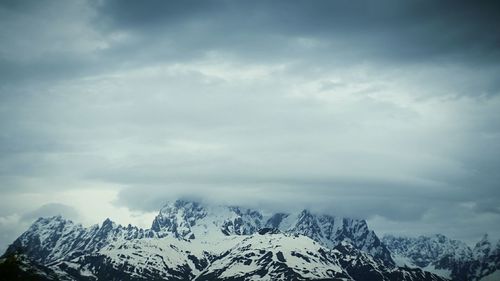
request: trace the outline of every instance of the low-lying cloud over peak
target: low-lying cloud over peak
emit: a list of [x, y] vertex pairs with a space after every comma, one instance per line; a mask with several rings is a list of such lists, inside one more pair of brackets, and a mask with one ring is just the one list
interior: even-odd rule
[[[383, 1], [364, 3], [353, 1], [110, 1], [86, 1], [62, 2], [48, 1], [3, 1], [0, 5], [0, 178], [0, 230], [12, 227], [43, 205], [51, 203], [73, 206], [85, 223], [97, 222], [104, 216], [147, 226], [150, 216], [168, 200], [189, 196], [222, 203], [281, 209], [306, 207], [326, 212], [369, 219], [378, 232], [407, 231], [417, 233], [441, 232], [456, 238], [474, 240], [485, 232], [500, 237], [500, 192], [498, 188], [500, 159], [500, 83], [500, 35], [495, 30], [500, 24], [499, 10], [494, 2], [438, 1]], [[96, 205], [86, 209], [87, 201]]]

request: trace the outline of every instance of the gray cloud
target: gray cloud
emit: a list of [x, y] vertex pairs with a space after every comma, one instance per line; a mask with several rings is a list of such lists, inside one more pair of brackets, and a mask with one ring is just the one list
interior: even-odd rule
[[[500, 23], [497, 4], [491, 1], [483, 1], [472, 3], [465, 1], [448, 1], [432, 2], [412, 1], [408, 2], [388, 1], [369, 3], [350, 1], [317, 1], [313, 6], [307, 1], [253, 1], [249, 3], [229, 1], [205, 1], [202, 5], [189, 1], [168, 3], [153, 0], [138, 4], [133, 1], [105, 1], [98, 8], [111, 29], [130, 30], [140, 34], [141, 38], [155, 42], [155, 38], [169, 39], [171, 35], [175, 36], [175, 46], [184, 47], [182, 43], [188, 43], [188, 48], [180, 49], [188, 52], [194, 48], [207, 50], [224, 48], [243, 50], [247, 56], [249, 52], [260, 52], [267, 60], [269, 52], [273, 55], [290, 52], [289, 39], [302, 38], [318, 40], [327, 46], [320, 55], [332, 59], [339, 55], [350, 55], [358, 58], [379, 60], [381, 57], [393, 61], [427, 62], [437, 60], [437, 62], [470, 60], [484, 63], [498, 60], [499, 36], [492, 31]], [[301, 55], [312, 55], [300, 51]]]
[[62, 216], [69, 219], [74, 220], [78, 220], [80, 216], [77, 210], [70, 206], [59, 203], [50, 203], [41, 206], [37, 209], [24, 214], [21, 218], [21, 220], [30, 223], [39, 218], [43, 217]]
[[[91, 190], [116, 191], [113, 207], [142, 212], [156, 211], [167, 200], [183, 197], [278, 210], [306, 207], [326, 212], [369, 219], [381, 231], [398, 230], [394, 224], [413, 225], [422, 232], [436, 232], [442, 225], [446, 234], [470, 239], [487, 231], [500, 237], [500, 194], [498, 189], [500, 160], [499, 71], [499, 35], [493, 31], [500, 23], [495, 2], [411, 2], [389, 1], [366, 3], [347, 1], [237, 1], [103, 1], [97, 2], [5, 1], [0, 4], [0, 57], [0, 193], [0, 229], [7, 229], [22, 219], [35, 206], [46, 206], [36, 212], [72, 212], [61, 205], [45, 205], [49, 203], [71, 205], [63, 199], [89, 196]], [[77, 210], [86, 222], [93, 213], [85, 208]], [[65, 193], [55, 201], [43, 197]], [[462, 215], [450, 219], [453, 210]]]

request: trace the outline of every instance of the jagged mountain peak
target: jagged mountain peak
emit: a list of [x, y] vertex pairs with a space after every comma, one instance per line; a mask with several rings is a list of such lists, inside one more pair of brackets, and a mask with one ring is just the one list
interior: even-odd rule
[[183, 199], [179, 199], [172, 202], [168, 202], [161, 208], [160, 212], [166, 212], [177, 209], [178, 210], [192, 210], [201, 209], [203, 204], [199, 202]]
[[434, 261], [441, 259], [463, 261], [468, 260], [472, 255], [472, 251], [464, 242], [452, 239], [442, 234], [436, 234], [428, 236], [421, 235], [417, 237], [413, 237], [403, 236], [399, 237], [392, 235], [385, 235], [382, 240], [386, 244], [394, 255], [408, 257], [413, 264], [420, 267], [425, 267], [430, 265]]
[[389, 267], [394, 265], [390, 253], [374, 232], [369, 229], [365, 220], [339, 217], [326, 214], [318, 214], [308, 209], [304, 209], [290, 213], [280, 212], [268, 214], [255, 209], [247, 208], [231, 205], [214, 205], [185, 200], [178, 200], [165, 205], [154, 220], [151, 229], [161, 237], [169, 234], [179, 238], [188, 239], [212, 239], [216, 236], [239, 235], [250, 235], [256, 233], [263, 228], [275, 229], [282, 233], [289, 233], [307, 236], [328, 248], [332, 248], [345, 239], [360, 249], [369, 253], [378, 259], [383, 260]]
[[500, 250], [493, 249], [490, 241], [488, 235], [484, 235], [472, 250], [468, 245], [463, 242], [453, 239], [441, 234], [436, 235], [412, 237], [398, 237], [391, 235], [387, 235], [382, 238], [384, 242], [391, 251], [398, 265], [403, 265], [413, 267], [418, 267], [458, 281], [473, 280], [479, 280], [483, 277], [493, 273], [500, 267]]
[[481, 238], [476, 244], [475, 246], [487, 245], [491, 245], [491, 243], [488, 233], [484, 233]]
[[[361, 251], [356, 247], [347, 241], [343, 241], [334, 248], [331, 253], [339, 260], [341, 266], [349, 273], [350, 277], [356, 280], [384, 281], [389, 280], [418, 280], [443, 281], [447, 279], [441, 277], [419, 269], [413, 269], [405, 267], [385, 267], [378, 262], [371, 256], [366, 253]], [[361, 267], [365, 270], [360, 270]]]
[[110, 230], [118, 227], [121, 227], [121, 225], [118, 225], [109, 218], [106, 218], [103, 222], [101, 226], [102, 229], [106, 229]]
[[155, 236], [153, 231], [133, 227], [125, 228], [115, 223], [108, 218], [100, 225], [96, 224], [87, 228], [73, 222], [60, 216], [52, 216], [54, 217], [39, 218], [17, 239], [8, 247], [6, 254], [15, 252], [19, 249], [24, 249], [23, 253], [30, 256], [35, 262], [54, 262], [61, 259], [84, 253], [97, 251], [109, 243], [109, 241], [120, 239], [128, 240]]
[[311, 211], [308, 209], [303, 209], [299, 212], [299, 216], [304, 217], [311, 217], [313, 215]]
[[266, 227], [274, 228], [278, 228], [284, 219], [285, 219], [290, 215], [288, 214], [279, 212], [270, 216], [266, 222]]
[[74, 224], [75, 224], [72, 220], [66, 219], [60, 215], [54, 215], [56, 216], [45, 217], [41, 217], [37, 219], [33, 222], [32, 227], [34, 226], [49, 225], [47, 224], [55, 225]]
[[154, 220], [152, 226], [152, 230], [158, 233], [159, 236], [171, 234], [178, 238], [191, 239], [224, 235], [248, 235], [254, 233], [263, 227], [262, 222], [263, 216], [259, 211], [251, 209], [234, 206], [214, 205], [192, 201], [182, 200], [178, 200], [174, 202], [166, 204]]
[[[332, 279], [339, 278], [343, 280], [440, 280], [436, 276], [394, 267], [390, 254], [364, 220], [344, 218], [315, 213], [307, 209], [289, 213], [267, 213], [254, 209], [232, 206], [214, 205], [184, 200], [178, 200], [167, 204], [160, 210], [150, 229], [141, 229], [131, 225], [125, 227], [115, 223], [109, 218], [99, 225], [85, 228], [61, 217], [40, 219], [26, 232], [14, 242], [13, 247], [24, 248], [24, 253], [36, 262], [49, 266], [69, 280], [89, 280], [95, 277], [99, 280], [214, 280], [233, 280], [240, 275], [240, 280], [252, 280], [253, 276], [283, 280], [297, 279], [304, 280]], [[361, 279], [351, 276], [362, 271]], [[86, 279], [80, 276], [94, 276]]]
[[483, 259], [489, 256], [489, 255], [492, 250], [492, 244], [489, 238], [488, 234], [484, 234], [480, 240], [476, 243], [473, 249], [473, 254], [476, 259]]
[[[54, 225], [44, 228], [76, 228], [64, 231], [75, 233], [81, 233], [82, 238], [88, 236], [97, 241], [102, 241], [92, 245], [99, 248], [109, 239], [115, 239], [120, 236], [126, 239], [173, 236], [177, 238], [190, 240], [194, 239], [210, 241], [221, 239], [225, 236], [238, 235], [252, 235], [263, 229], [271, 229], [275, 233], [285, 233], [306, 236], [328, 248], [332, 248], [342, 241], [348, 241], [358, 248], [372, 255], [389, 266], [394, 266], [390, 253], [374, 232], [370, 230], [364, 220], [345, 218], [322, 214], [318, 214], [306, 209], [291, 213], [279, 212], [265, 215], [259, 210], [236, 206], [215, 205], [182, 199], [169, 202], [163, 206], [154, 220], [150, 229], [144, 230], [130, 225], [125, 227], [116, 224], [108, 218], [100, 226], [96, 226], [86, 229], [80, 225], [74, 226], [73, 222], [65, 220], [61, 217], [40, 220], [40, 223], [46, 223], [53, 220]], [[89, 246], [83, 246], [84, 250]], [[80, 251], [83, 247], [77, 247]]]

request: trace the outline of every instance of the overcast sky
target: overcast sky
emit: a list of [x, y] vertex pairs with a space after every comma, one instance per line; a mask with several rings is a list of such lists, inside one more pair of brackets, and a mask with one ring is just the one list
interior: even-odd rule
[[421, 234], [442, 233], [471, 243], [487, 232], [496, 239], [500, 236], [500, 9], [486, 1], [262, 1], [41, 1], [1, 1], [0, 13], [0, 250], [15, 239], [37, 217], [60, 213], [85, 225], [102, 222], [107, 216], [120, 223], [149, 227], [153, 216], [166, 201], [182, 197], [275, 210], [308, 209], [366, 219], [377, 233]]

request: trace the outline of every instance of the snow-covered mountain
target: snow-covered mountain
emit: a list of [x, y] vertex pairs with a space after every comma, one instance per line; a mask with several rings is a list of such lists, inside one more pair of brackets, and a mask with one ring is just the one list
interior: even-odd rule
[[211, 261], [209, 265], [196, 280], [232, 280], [236, 278], [245, 279], [255, 279], [255, 277], [265, 280], [296, 280], [300, 279], [313, 280], [337, 279], [342, 280], [351, 280], [346, 271], [340, 265], [338, 259], [331, 255], [327, 249], [321, 246], [316, 242], [304, 236], [297, 236], [275, 233], [276, 234], [269, 233], [264, 235], [254, 234], [246, 237], [240, 241], [235, 245]]
[[283, 233], [304, 235], [318, 242], [328, 248], [332, 248], [344, 241], [348, 241], [359, 249], [369, 253], [375, 258], [380, 260], [388, 266], [394, 266], [394, 262], [391, 257], [390, 252], [373, 231], [369, 230], [366, 221], [354, 219], [337, 217], [321, 214], [314, 214], [306, 209], [296, 213], [279, 213], [264, 215], [261, 211], [231, 206], [213, 206], [187, 201], [178, 200], [171, 204], [168, 204], [163, 208], [153, 222], [151, 229], [161, 235], [172, 234], [176, 237], [188, 239], [194, 239], [198, 238], [212, 240], [222, 235], [248, 235], [253, 234], [263, 227], [279, 229]]
[[328, 249], [306, 236], [275, 233], [262, 235], [256, 234], [249, 236], [221, 255], [213, 260], [207, 268], [196, 280], [363, 280], [378, 281], [401, 280], [445, 280], [437, 276], [419, 269], [389, 268], [362, 251], [356, 249], [353, 245], [346, 241], [342, 242], [332, 250]]
[[343, 242], [335, 247], [332, 253], [339, 261], [341, 265], [349, 274], [354, 280], [371, 280], [375, 281], [390, 280], [443, 280], [444, 278], [434, 274], [416, 268], [400, 267], [388, 268], [378, 262], [368, 254], [355, 248], [353, 245], [347, 242]]
[[152, 237], [156, 234], [150, 230], [145, 230], [130, 226], [124, 227], [117, 225], [108, 219], [103, 222], [101, 226], [95, 225], [89, 228], [85, 228], [80, 224], [76, 224], [59, 216], [49, 218], [40, 218], [33, 223], [30, 228], [11, 244], [6, 252], [12, 252], [18, 249], [23, 249], [23, 253], [27, 255], [35, 261], [39, 262], [48, 263], [72, 256], [78, 256], [83, 254], [96, 252], [111, 242], [120, 238], [129, 240], [134, 239], [140, 239], [146, 237]]
[[131, 226], [124, 227], [107, 220], [100, 224], [87, 228], [60, 217], [40, 218], [8, 248], [5, 257], [15, 255], [25, 257], [32, 263], [57, 275], [57, 280], [261, 280], [445, 280], [438, 276], [419, 269], [400, 268], [395, 266], [386, 247], [367, 226], [365, 221], [315, 214], [306, 210], [291, 214], [264, 214], [260, 211], [237, 207], [215, 206], [180, 200], [164, 206], [153, 222], [151, 229], [142, 229]]
[[461, 241], [450, 239], [443, 235], [438, 234], [431, 236], [407, 237], [397, 237], [390, 235], [384, 236], [382, 240], [387, 246], [392, 253], [395, 261], [398, 266], [418, 267], [445, 277], [460, 281], [479, 280], [486, 280], [495, 274], [498, 276], [500, 269], [500, 241], [494, 247], [486, 235], [472, 248]]

